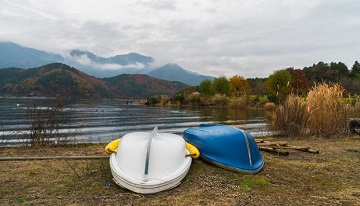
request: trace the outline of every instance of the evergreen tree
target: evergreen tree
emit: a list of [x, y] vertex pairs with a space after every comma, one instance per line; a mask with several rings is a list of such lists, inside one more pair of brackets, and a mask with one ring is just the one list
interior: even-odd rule
[[357, 61], [355, 61], [354, 65], [353, 65], [350, 73], [350, 77], [354, 78], [355, 77], [359, 77], [360, 75], [360, 63]]

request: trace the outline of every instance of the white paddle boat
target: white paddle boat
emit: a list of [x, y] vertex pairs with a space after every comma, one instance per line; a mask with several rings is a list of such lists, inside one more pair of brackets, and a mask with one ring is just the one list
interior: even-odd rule
[[110, 156], [110, 167], [114, 182], [120, 186], [135, 192], [145, 194], [154, 193], [173, 188], [179, 185], [188, 172], [193, 158], [198, 158], [200, 154], [197, 148], [186, 142], [181, 136], [169, 133], [159, 133], [157, 127], [151, 132], [135, 132], [124, 135], [121, 139], [117, 139], [111, 142], [106, 146], [105, 150]]

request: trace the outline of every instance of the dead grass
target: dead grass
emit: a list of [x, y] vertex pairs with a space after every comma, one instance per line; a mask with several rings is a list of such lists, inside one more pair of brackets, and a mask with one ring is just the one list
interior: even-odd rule
[[308, 93], [307, 99], [308, 111], [310, 116], [308, 125], [309, 129], [309, 133], [313, 135], [327, 135], [344, 133], [347, 126], [347, 121], [349, 110], [346, 104], [343, 99], [344, 88], [337, 84], [329, 85], [324, 83], [319, 85], [315, 85], [313, 89]]
[[270, 122], [269, 120], [270, 129], [277, 132], [281, 135], [290, 135], [294, 136], [307, 134], [308, 135], [323, 136], [327, 137], [333, 135], [341, 135], [348, 132], [348, 121], [351, 109], [349, 105], [345, 102], [343, 97], [344, 89], [338, 84], [333, 84], [329, 85], [324, 83], [323, 84], [315, 85], [309, 93], [306, 99], [306, 102], [300, 97], [293, 95], [288, 95], [284, 103], [278, 106], [270, 115]]
[[309, 120], [309, 114], [307, 111], [307, 106], [303, 99], [294, 95], [290, 95], [286, 98], [285, 102], [272, 112], [271, 116], [271, 120], [269, 126], [274, 131], [278, 131], [282, 135], [291, 135], [296, 136], [305, 134], [307, 130], [307, 124]]
[[[113, 183], [108, 160], [72, 160], [10, 161], [0, 162], [0, 205], [329, 205], [360, 205], [360, 137], [350, 136], [352, 137], [335, 137], [329, 138], [309, 137], [285, 138], [290, 144], [300, 146], [309, 146], [320, 151], [320, 155], [298, 151], [291, 151], [289, 156], [279, 156], [264, 152], [265, 165], [262, 171], [255, 175], [243, 174], [223, 169], [207, 163], [200, 159], [193, 161], [191, 168], [181, 185], [171, 190], [149, 195], [137, 194], [119, 187]], [[27, 148], [1, 148], [0, 156], [26, 156], [67, 155], [103, 155], [103, 145], [93, 145], [35, 149]]]
[[246, 109], [247, 105], [246, 104], [246, 99], [244, 96], [243, 98], [239, 98], [231, 100], [228, 105], [230, 108], [235, 109]]

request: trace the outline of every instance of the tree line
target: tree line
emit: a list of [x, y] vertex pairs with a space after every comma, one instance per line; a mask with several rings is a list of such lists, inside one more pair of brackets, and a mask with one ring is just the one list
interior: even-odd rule
[[228, 78], [224, 76], [221, 76], [212, 80], [205, 80], [201, 82], [197, 88], [197, 90], [200, 94], [207, 95], [213, 95], [218, 94], [230, 97], [240, 97], [246, 95], [266, 95], [270, 101], [274, 102], [284, 100], [287, 95], [292, 94], [305, 97], [312, 87], [320, 83], [336, 83], [342, 86], [346, 90], [345, 94], [351, 96], [360, 94], [360, 63], [356, 60], [350, 70], [348, 68], [345, 64], [341, 62], [337, 63], [333, 62], [329, 63], [320, 62], [311, 66], [302, 69], [286, 68], [274, 71], [268, 78], [247, 78], [237, 75]]

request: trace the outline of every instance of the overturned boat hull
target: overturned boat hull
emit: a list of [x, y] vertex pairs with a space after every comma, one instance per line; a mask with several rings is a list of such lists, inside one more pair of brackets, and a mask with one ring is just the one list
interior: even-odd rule
[[137, 193], [146, 194], [156, 193], [162, 191], [171, 189], [179, 185], [188, 172], [190, 168], [191, 162], [191, 158], [186, 158], [189, 160], [177, 171], [173, 175], [169, 175], [165, 177], [158, 179], [147, 179], [147, 180], [135, 178], [121, 170], [118, 165], [116, 161], [116, 155], [113, 154], [110, 158], [110, 162], [111, 172], [112, 173], [114, 182], [120, 186], [127, 189]]
[[256, 173], [260, 171], [264, 164], [264, 160], [252, 135], [245, 131], [234, 127], [223, 125], [202, 124], [197, 128], [190, 128], [184, 131], [183, 138], [188, 142], [195, 146], [200, 152], [200, 157], [209, 162], [224, 168], [236, 171], [248, 173]]

